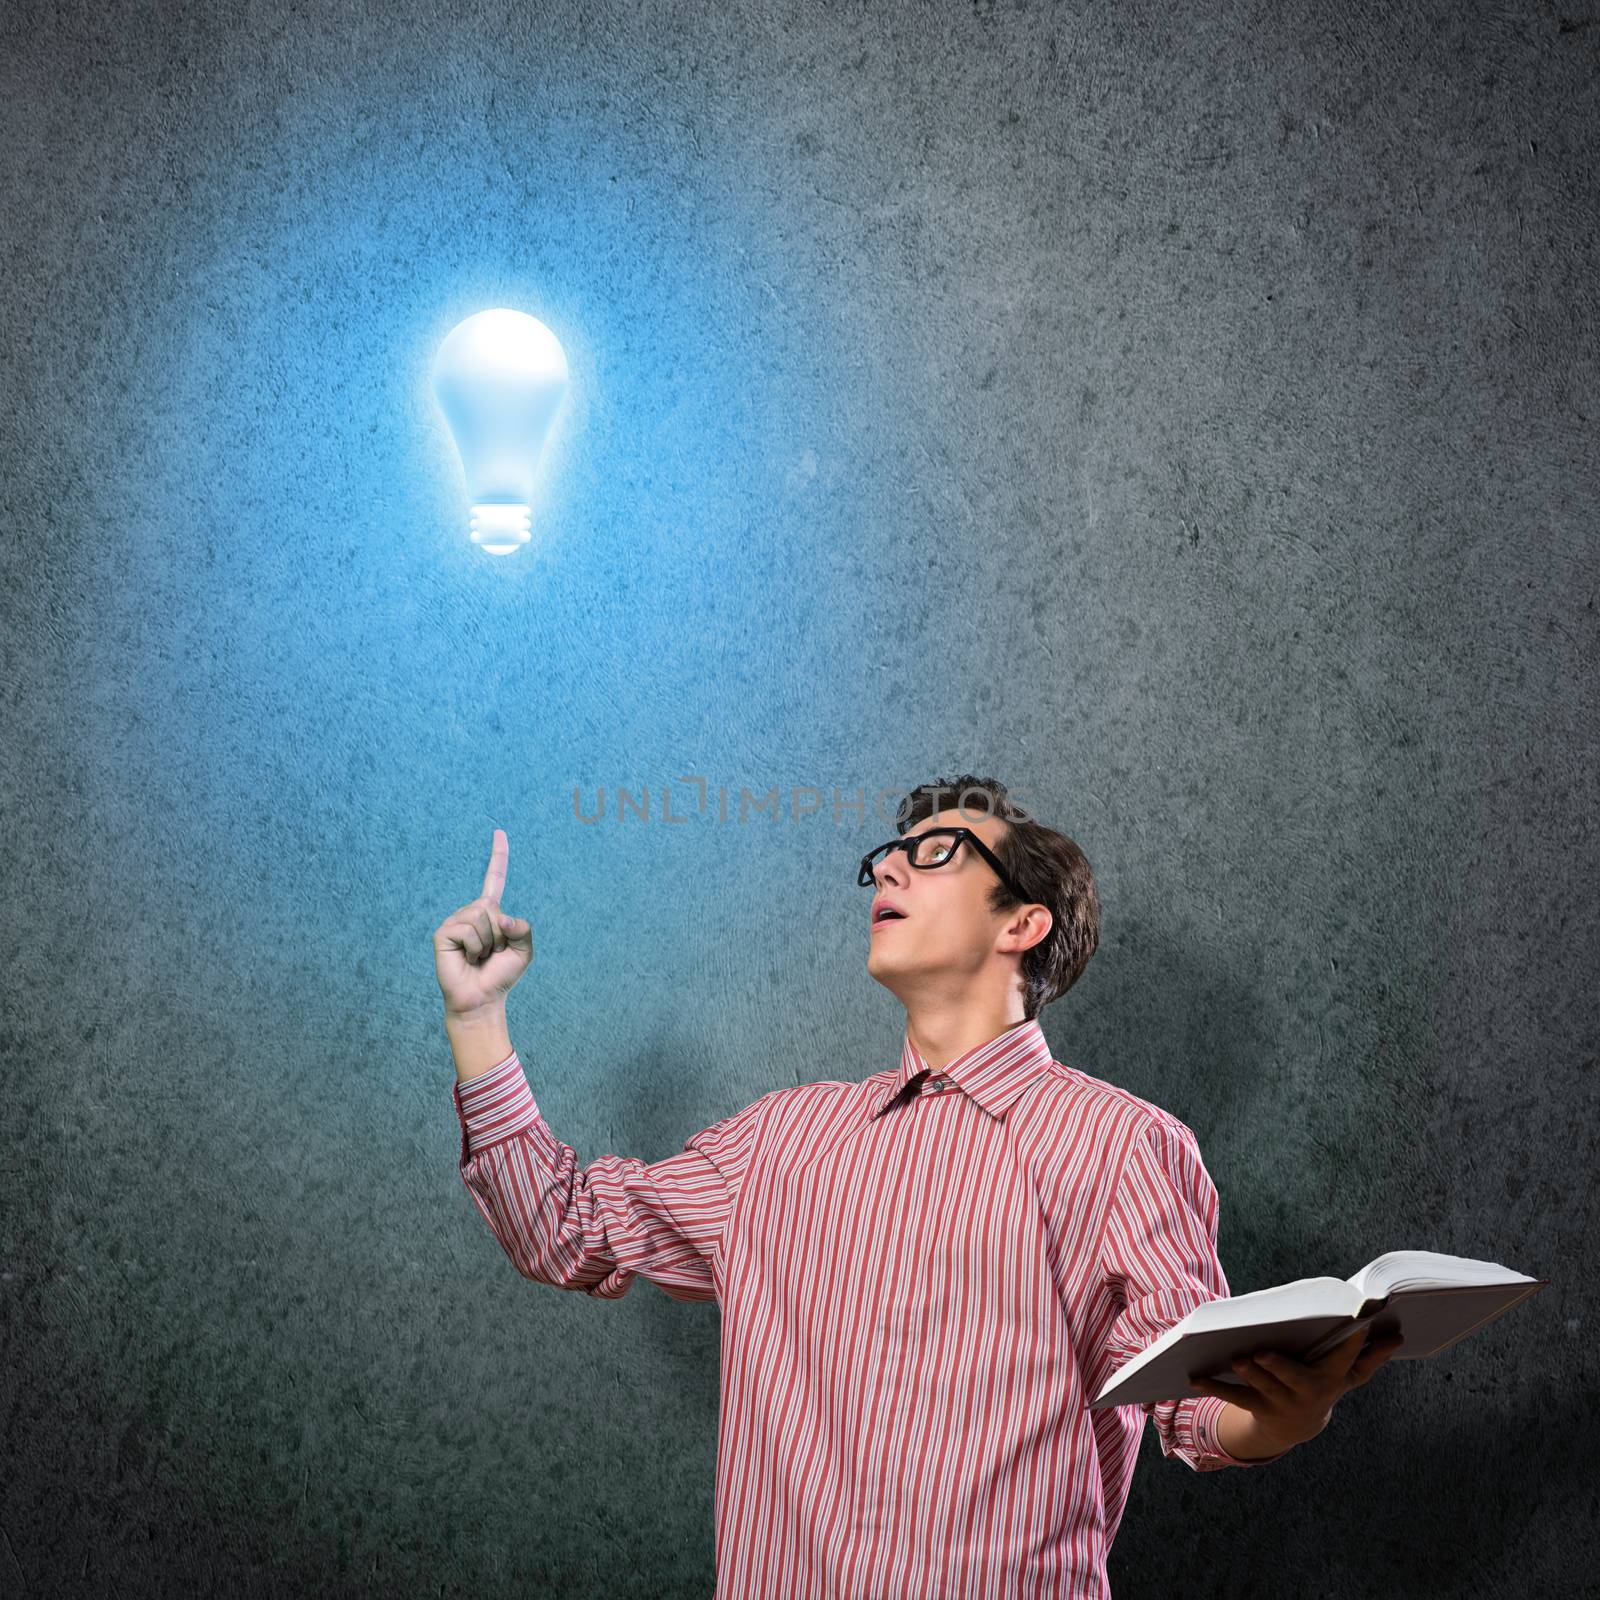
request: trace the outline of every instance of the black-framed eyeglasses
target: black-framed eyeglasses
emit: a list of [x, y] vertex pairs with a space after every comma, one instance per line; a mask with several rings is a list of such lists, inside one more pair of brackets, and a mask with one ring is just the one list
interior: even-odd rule
[[911, 867], [928, 870], [947, 865], [956, 858], [962, 841], [970, 844], [992, 868], [1011, 892], [1022, 902], [1029, 903], [1034, 899], [1015, 883], [994, 853], [973, 830], [963, 827], [935, 827], [918, 834], [904, 836], [877, 847], [861, 858], [858, 885], [870, 887], [875, 885], [874, 868], [894, 850], [904, 849]]

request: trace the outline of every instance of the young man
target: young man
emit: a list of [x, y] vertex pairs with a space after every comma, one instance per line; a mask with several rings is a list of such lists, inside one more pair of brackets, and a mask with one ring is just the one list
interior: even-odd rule
[[774, 1091], [687, 1140], [683, 1153], [653, 1164], [609, 1154], [586, 1165], [544, 1124], [506, 1030], [505, 994], [532, 960], [530, 925], [499, 911], [509, 846], [497, 829], [482, 895], [441, 924], [433, 940], [456, 1067], [462, 1179], [517, 1271], [535, 1282], [615, 1299], [642, 1273], [674, 1298], [721, 1305], [721, 1386], [716, 1493], [717, 1600], [976, 1596], [1107, 1597], [1106, 1557], [1122, 1516], [1147, 1415], [1163, 1451], [1196, 1471], [1267, 1464], [1324, 1427], [1334, 1401], [1372, 1373], [1399, 1340], [1360, 1349], [1366, 1331], [1313, 1367], [1269, 1351], [1240, 1370], [1244, 1385], [1200, 1384], [1188, 1399], [1090, 1412], [1087, 1405], [1108, 1376], [1195, 1306], [1230, 1292], [1215, 1250], [1219, 1202], [1190, 1128], [1153, 1104], [1052, 1058], [1037, 1013], [1075, 983], [1098, 944], [1098, 901], [1090, 867], [1073, 840], [1030, 819], [995, 781], [966, 776], [913, 790], [901, 810], [897, 837], [862, 858], [858, 882], [872, 889], [867, 969], [907, 1010], [899, 1063], [856, 1081], [829, 1079]]

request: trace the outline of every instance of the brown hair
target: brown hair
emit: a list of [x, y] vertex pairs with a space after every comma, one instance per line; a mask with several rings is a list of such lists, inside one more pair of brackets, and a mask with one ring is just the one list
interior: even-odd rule
[[1041, 903], [1053, 914], [1050, 933], [1022, 954], [1025, 1014], [1030, 1020], [1075, 984], [1097, 948], [1099, 936], [1099, 899], [1091, 868], [1081, 849], [1071, 838], [1032, 819], [998, 780], [966, 774], [917, 787], [903, 799], [895, 825], [900, 833], [943, 810], [981, 811], [1008, 824], [995, 852], [1011, 877], [1031, 898], [1022, 902], [999, 880], [990, 891], [989, 909], [998, 913], [1026, 903]]

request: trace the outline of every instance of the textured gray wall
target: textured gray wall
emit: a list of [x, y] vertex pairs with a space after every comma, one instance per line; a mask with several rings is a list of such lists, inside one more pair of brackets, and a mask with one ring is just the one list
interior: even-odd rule
[[[1000, 775], [1089, 853], [1104, 900], [1103, 946], [1077, 989], [1043, 1017], [1057, 1057], [1164, 1105], [1194, 1126], [1222, 1197], [1222, 1257], [1236, 1292], [1412, 1246], [1501, 1260], [1553, 1286], [1443, 1358], [1388, 1367], [1315, 1440], [1269, 1470], [1196, 1476], [1146, 1447], [1110, 1569], [1119, 1595], [1513, 1595], [1566, 1591], [1595, 1564], [1596, 756], [1596, 172], [1600, 21], [1593, 4], [1083, 4], [386, 6], [12, 4], [0, 19], [0, 169], [4, 178], [4, 1137], [0, 1178], [0, 1593], [706, 1595], [711, 1585], [717, 1310], [671, 1302], [647, 1281], [611, 1305], [520, 1281], [464, 1193], [428, 933], [478, 887], [494, 825], [512, 841], [507, 910], [533, 918], [538, 953], [511, 1022], [550, 1125], [581, 1152], [667, 1156], [693, 1131], [784, 1082], [860, 1077], [896, 1061], [904, 1013], [865, 973], [865, 904], [852, 864], [890, 828], [822, 815], [724, 824], [693, 810], [694, 786], [872, 791], [966, 769]], [[468, 545], [460, 477], [425, 384], [436, 341], [463, 315], [507, 303], [557, 329], [575, 373], [529, 549], [501, 563]], [[572, 788], [651, 788], [652, 820], [582, 826]]]

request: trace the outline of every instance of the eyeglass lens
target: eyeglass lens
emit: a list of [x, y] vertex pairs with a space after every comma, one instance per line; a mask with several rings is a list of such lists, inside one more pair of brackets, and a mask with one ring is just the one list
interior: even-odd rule
[[951, 859], [961, 841], [958, 837], [941, 834], [931, 834], [927, 836], [916, 835], [878, 847], [869, 855], [864, 869], [867, 876], [895, 849], [904, 848], [912, 865], [925, 869], [942, 865]]

